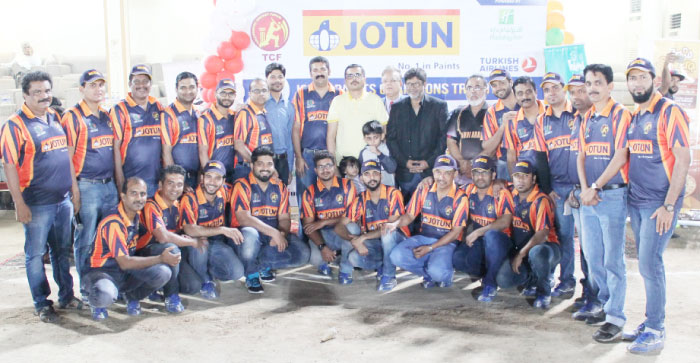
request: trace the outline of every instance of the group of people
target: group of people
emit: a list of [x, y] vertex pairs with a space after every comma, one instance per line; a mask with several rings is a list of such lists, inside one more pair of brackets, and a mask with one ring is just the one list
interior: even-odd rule
[[[2, 127], [0, 147], [18, 221], [24, 225], [27, 274], [35, 309], [42, 321], [57, 321], [42, 258], [48, 247], [58, 288], [59, 309], [79, 309], [88, 301], [94, 320], [108, 318], [107, 306], [122, 298], [129, 316], [141, 314], [141, 299], [162, 300], [168, 313], [183, 312], [180, 293], [216, 299], [220, 291], [216, 281], [244, 279], [249, 293], [264, 293], [264, 283], [276, 280], [276, 270], [312, 264], [322, 276], [333, 276], [332, 263], [338, 263], [337, 282], [351, 285], [355, 268], [376, 271], [377, 291], [390, 291], [397, 285], [396, 271], [398, 267], [423, 278], [423, 288], [451, 287], [455, 269], [483, 282], [478, 300], [485, 303], [497, 298], [497, 290], [520, 286], [522, 295], [534, 297], [533, 307], [547, 310], [553, 297], [574, 297], [574, 233], [579, 232], [583, 295], [575, 301], [574, 319], [601, 326], [592, 337], [599, 342], [630, 341], [630, 353], [655, 353], [664, 345], [665, 282], [663, 252], [672, 233], [681, 204], [689, 162], [688, 117], [681, 108], [654, 88], [655, 68], [646, 58], [633, 59], [626, 71], [628, 89], [639, 107], [632, 113], [612, 98], [613, 72], [608, 65], [592, 64], [566, 82], [557, 73], [547, 73], [540, 84], [546, 103], [537, 99], [537, 85], [526, 75], [513, 80], [505, 69], [494, 69], [488, 76], [470, 75], [464, 86], [467, 105], [448, 112], [447, 102], [426, 94], [427, 75], [420, 67], [402, 73], [391, 66], [382, 71], [383, 98], [366, 90], [364, 67], [354, 63], [344, 68], [345, 90], [330, 83], [328, 59], [316, 56], [309, 61], [311, 84], [301, 87], [290, 101], [281, 96], [287, 70], [279, 62], [267, 65], [264, 78], [255, 78], [249, 84], [247, 104], [235, 109], [236, 85], [230, 78], [218, 81], [215, 103], [201, 113], [194, 109], [199, 87], [196, 75], [184, 71], [176, 77], [176, 101], [164, 108], [150, 93], [152, 78], [148, 65], [134, 65], [129, 75], [130, 93], [108, 111], [102, 108], [106, 78], [96, 69], [85, 71], [79, 80], [83, 99], [61, 116], [51, 109], [52, 80], [45, 72], [30, 72], [21, 80], [25, 103]], [[646, 320], [633, 331], [622, 333], [625, 322], [625, 219], [630, 216], [647, 296]], [[288, 186], [295, 179], [302, 227], [293, 229]], [[72, 244], [83, 300], [75, 298], [69, 264]], [[489, 91], [498, 98], [491, 106], [485, 102]], [[552, 283], [559, 266], [559, 284]]]

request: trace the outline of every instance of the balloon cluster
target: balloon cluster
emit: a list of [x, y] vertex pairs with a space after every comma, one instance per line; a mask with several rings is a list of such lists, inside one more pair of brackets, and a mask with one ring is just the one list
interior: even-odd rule
[[563, 13], [563, 6], [561, 2], [556, 0], [550, 0], [547, 4], [547, 21], [546, 44], [548, 46], [554, 46], [571, 44], [574, 42], [574, 38], [573, 34], [564, 30], [565, 19]]
[[209, 56], [204, 59], [204, 65], [205, 71], [200, 78], [201, 85], [203, 89], [202, 97], [206, 103], [213, 103], [215, 99], [214, 94], [217, 83], [222, 79], [229, 78], [235, 81], [235, 75], [242, 71], [244, 64], [241, 57], [241, 52], [250, 45], [250, 38], [248, 34], [240, 31], [232, 31], [230, 39], [220, 43], [217, 49], [217, 53]]

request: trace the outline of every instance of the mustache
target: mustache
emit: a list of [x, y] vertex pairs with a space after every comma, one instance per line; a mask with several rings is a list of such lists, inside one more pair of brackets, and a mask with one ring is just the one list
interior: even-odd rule
[[326, 77], [323, 75], [318, 75], [314, 78], [317, 79], [321, 79]]
[[37, 102], [41, 103], [46, 102], [51, 102], [51, 98], [50, 97], [48, 98], [42, 99]]

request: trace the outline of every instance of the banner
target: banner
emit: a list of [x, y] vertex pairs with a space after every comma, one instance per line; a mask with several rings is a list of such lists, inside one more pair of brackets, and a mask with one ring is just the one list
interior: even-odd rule
[[573, 74], [583, 74], [584, 69], [587, 64], [585, 52], [583, 44], [577, 44], [573, 45], [569, 45], [550, 47], [544, 48], [545, 66], [546, 72], [555, 72], [561, 75], [564, 82], [568, 82]]

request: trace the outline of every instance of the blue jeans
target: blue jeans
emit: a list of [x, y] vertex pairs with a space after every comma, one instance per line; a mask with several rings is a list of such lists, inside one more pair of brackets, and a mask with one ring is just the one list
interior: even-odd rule
[[71, 275], [69, 258], [71, 249], [71, 222], [73, 215], [73, 206], [67, 196], [63, 201], [53, 204], [29, 206], [32, 216], [31, 222], [24, 224], [25, 240], [24, 248], [26, 273], [35, 309], [39, 310], [54, 303], [47, 299], [51, 292], [45, 271], [43, 258], [48, 244], [53, 272], [53, 277], [59, 287], [59, 303], [67, 303], [74, 297], [73, 288], [73, 280]]
[[204, 283], [216, 279], [226, 281], [240, 279], [244, 273], [244, 267], [232, 247], [233, 243], [220, 237], [214, 238], [210, 237], [208, 246], [204, 252], [194, 248], [189, 248], [188, 255], [189, 263]]
[[316, 181], [317, 176], [315, 172], [315, 165], [314, 160], [315, 151], [306, 149], [302, 151], [302, 156], [308, 167], [305, 172], [303, 177], [297, 177], [297, 181], [298, 185], [297, 190], [298, 195], [302, 195], [303, 191]]
[[437, 248], [430, 252], [420, 258], [416, 258], [413, 253], [413, 249], [418, 247], [435, 243], [438, 239], [420, 235], [416, 235], [408, 238], [395, 246], [390, 255], [391, 261], [397, 266], [414, 274], [436, 282], [450, 283], [454, 274], [452, 263], [453, 253], [456, 247], [456, 243], [452, 242]]
[[661, 235], [656, 232], [656, 219], [650, 219], [651, 216], [663, 203], [653, 206], [640, 208], [628, 204], [628, 210], [639, 258], [639, 271], [644, 280], [646, 296], [646, 314], [645, 327], [660, 331], [664, 330], [666, 291], [665, 269], [663, 258], [663, 254], [674, 231], [680, 207], [679, 205], [675, 210], [670, 230]]
[[[599, 305], [603, 305], [598, 299], [598, 293], [599, 289], [593, 280], [590, 275], [590, 271], [584, 251], [584, 236], [583, 238], [584, 231], [582, 227], [581, 215], [580, 208], [572, 208], [572, 215], [574, 219], [575, 227], [578, 232], [580, 251], [580, 259], [581, 269], [584, 277], [580, 281], [583, 287], [583, 296], [587, 301]], [[580, 194], [580, 188], [574, 191], [575, 198], [579, 198]]]
[[417, 188], [418, 184], [422, 181], [421, 173], [413, 173], [411, 179], [407, 181], [398, 181], [398, 184], [402, 193], [404, 197], [404, 200], [408, 201], [414, 192]]
[[626, 292], [626, 275], [624, 254], [625, 240], [625, 226], [627, 214], [627, 187], [600, 191], [598, 194], [602, 200], [596, 206], [581, 206], [582, 225], [584, 241], [583, 245], [591, 276], [598, 287], [598, 300], [605, 305], [603, 307], [606, 314], [606, 321], [620, 327], [624, 326], [626, 318], [623, 312]]
[[[334, 251], [341, 250], [340, 263], [340, 272], [342, 273], [351, 274], [353, 270], [353, 266], [349, 263], [348, 258], [349, 253], [352, 249], [350, 242], [345, 240], [338, 236], [332, 228], [324, 228], [319, 231], [327, 247]], [[309, 263], [316, 267], [326, 262], [323, 259], [320, 251], [316, 245], [309, 238], [310, 258]]]
[[575, 266], [574, 230], [574, 219], [573, 214], [568, 215], [564, 215], [565, 204], [568, 196], [573, 188], [573, 185], [553, 184], [551, 188], [559, 195], [559, 199], [554, 200], [556, 212], [556, 226], [557, 236], [559, 240], [561, 251], [560, 272], [559, 283], [566, 283], [575, 286], [576, 282], [574, 275]]
[[91, 306], [97, 308], [104, 308], [109, 306], [117, 299], [119, 292], [125, 293], [127, 301], [139, 301], [155, 291], [163, 287], [171, 278], [172, 271], [169, 265], [163, 264], [157, 264], [146, 268], [125, 271], [117, 270], [112, 270], [94, 269], [87, 272], [83, 280], [84, 287], [88, 292], [88, 299]]
[[244, 264], [245, 276], [258, 272], [263, 268], [278, 269], [296, 267], [306, 264], [310, 258], [309, 246], [302, 241], [295, 235], [292, 234], [288, 235], [288, 246], [284, 251], [279, 252], [276, 246], [270, 246], [271, 237], [260, 234], [257, 230], [251, 227], [244, 227], [240, 229], [244, 239], [243, 243], [234, 247], [236, 252]]
[[189, 259], [190, 252], [193, 247], [181, 247], [181, 261], [179, 267], [178, 281], [180, 293], [189, 294], [197, 294], [200, 290], [203, 283], [203, 280], [190, 264], [190, 257]]
[[495, 287], [497, 286], [496, 277], [499, 269], [513, 248], [513, 243], [509, 236], [501, 231], [490, 230], [473, 242], [471, 248], [465, 243], [460, 243], [456, 248], [453, 257], [453, 265], [455, 269], [476, 277], [482, 277], [482, 284]]
[[[175, 247], [171, 252], [173, 254], [177, 254], [181, 253], [179, 248], [174, 243], [155, 243], [151, 243], [137, 252], [137, 255], [146, 257], [153, 256], [158, 256], [162, 254], [164, 250], [170, 247]], [[163, 264], [171, 270], [171, 277], [162, 288], [163, 288], [163, 292], [166, 297], [179, 293], [180, 289], [178, 277], [180, 264], [173, 266]]]
[[547, 242], [535, 246], [529, 250], [527, 258], [520, 265], [517, 274], [512, 270], [511, 259], [506, 259], [501, 266], [499, 270], [496, 278], [498, 286], [505, 289], [521, 285], [532, 285], [536, 286], [537, 294], [541, 296], [551, 296], [551, 270], [560, 262], [561, 254], [559, 245], [555, 243]]
[[[370, 239], [364, 241], [364, 245], [369, 251], [367, 255], [363, 256], [358, 253], [356, 249], [352, 249], [349, 254], [348, 259], [352, 266], [368, 270], [381, 270], [381, 275], [389, 277], [395, 277], [396, 266], [391, 262], [390, 253], [393, 248], [398, 242], [397, 238], [406, 238], [399, 232], [384, 235], [381, 239]], [[347, 224], [348, 233], [355, 236], [360, 235], [361, 230], [358, 224], [354, 223]]]
[[498, 159], [497, 164], [497, 178], [502, 180], [511, 181], [511, 176], [508, 170], [507, 161]]

